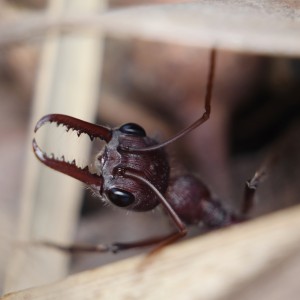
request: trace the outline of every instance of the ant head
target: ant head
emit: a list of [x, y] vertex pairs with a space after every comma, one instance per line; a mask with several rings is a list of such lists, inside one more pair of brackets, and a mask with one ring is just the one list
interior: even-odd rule
[[158, 203], [157, 197], [151, 189], [140, 180], [126, 175], [126, 171], [133, 172], [155, 185], [160, 192], [164, 193], [168, 185], [169, 171], [169, 164], [165, 153], [163, 149], [147, 152], [142, 152], [134, 151], [134, 149], [144, 148], [157, 144], [156, 141], [147, 137], [145, 130], [139, 125], [132, 123], [127, 123], [116, 129], [112, 129], [102, 126], [93, 124], [68, 116], [56, 114], [50, 114], [39, 120], [35, 128], [35, 132], [47, 122], [54, 122], [58, 125], [63, 124], [67, 130], [72, 129], [77, 131], [78, 135], [84, 133], [88, 135], [92, 140], [97, 137], [105, 141], [106, 145], [97, 155], [93, 165], [94, 173], [91, 173], [88, 167], [82, 168], [78, 167], [74, 161], [70, 163], [64, 160], [64, 158], [59, 159], [47, 156], [38, 146], [34, 138], [33, 143], [33, 150], [37, 158], [44, 164], [51, 168], [68, 175], [81, 181], [88, 185], [102, 197], [117, 206], [125, 208], [129, 210], [142, 211], [149, 210], [155, 207]]
[[164, 193], [167, 188], [169, 176], [169, 166], [166, 154], [163, 149], [149, 152], [142, 152], [133, 150], [146, 147], [156, 144], [156, 141], [148, 137], [144, 129], [139, 125], [132, 123], [127, 123], [113, 130], [112, 137], [109, 143], [100, 151], [95, 160], [94, 167], [103, 178], [103, 190], [102, 194], [105, 199], [116, 206], [136, 211], [145, 211], [153, 209], [159, 202], [154, 192], [142, 181], [127, 175], [126, 171], [132, 172], [144, 178], [157, 187], [160, 192]]

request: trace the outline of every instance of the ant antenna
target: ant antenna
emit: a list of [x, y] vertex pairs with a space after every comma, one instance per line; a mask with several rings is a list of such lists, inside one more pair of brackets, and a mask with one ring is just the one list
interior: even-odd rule
[[148, 147], [142, 148], [126, 148], [127, 151], [134, 151], [143, 152], [156, 150], [160, 148], [164, 147], [172, 143], [183, 136], [190, 132], [202, 124], [209, 119], [211, 110], [211, 104], [210, 106], [211, 101], [212, 91], [214, 78], [214, 74], [216, 58], [216, 49], [213, 48], [210, 53], [210, 63], [208, 75], [207, 79], [205, 99], [205, 111], [202, 116], [189, 126], [181, 131], [173, 137], [169, 139], [162, 143]]
[[[166, 199], [158, 190], [152, 183], [145, 178], [139, 175], [127, 170], [125, 170], [124, 174], [130, 177], [135, 178], [141, 181], [145, 184], [157, 195], [160, 200], [160, 202], [175, 224], [179, 232], [175, 233], [170, 236], [170, 240], [172, 241], [177, 239], [186, 234], [186, 228], [181, 219], [180, 218]], [[168, 243], [168, 239], [164, 242]]]

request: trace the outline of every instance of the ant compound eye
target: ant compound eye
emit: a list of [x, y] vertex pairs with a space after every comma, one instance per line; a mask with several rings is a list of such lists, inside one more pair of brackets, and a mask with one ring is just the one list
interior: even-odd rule
[[117, 206], [121, 207], [125, 207], [130, 205], [131, 204], [135, 201], [135, 198], [133, 194], [129, 192], [116, 188], [111, 188], [111, 189], [106, 192], [108, 193], [106, 193], [110, 201]]
[[118, 129], [121, 131], [121, 132], [126, 134], [133, 135], [141, 137], [145, 137], [146, 135], [146, 133], [144, 129], [140, 126], [134, 123], [127, 123], [123, 125]]

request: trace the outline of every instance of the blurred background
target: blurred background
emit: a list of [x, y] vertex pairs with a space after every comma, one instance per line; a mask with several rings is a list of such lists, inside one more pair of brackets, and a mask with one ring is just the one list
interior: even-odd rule
[[[136, 250], [116, 255], [78, 254], [71, 257], [49, 249], [37, 249], [29, 244], [31, 240], [48, 239], [58, 242], [72, 242], [96, 244], [100, 242], [129, 241], [169, 231], [172, 227], [160, 211], [137, 214], [106, 207], [88, 190], [78, 183], [41, 166], [33, 156], [31, 149], [34, 123], [46, 113], [63, 113], [101, 124], [115, 127], [127, 122], [134, 122], [143, 126], [149, 135], [162, 141], [189, 125], [202, 114], [206, 80], [209, 64], [209, 49], [147, 39], [119, 39], [108, 35], [85, 33], [72, 33], [59, 36], [53, 29], [23, 41], [0, 45], [0, 107], [1, 121], [0, 226], [1, 230], [0, 265], [0, 291], [11, 290], [53, 281], [66, 275], [101, 265], [140, 252]], [[238, 212], [242, 203], [244, 184], [270, 155], [277, 153], [278, 159], [268, 169], [266, 180], [258, 189], [256, 205], [250, 215], [254, 217], [287, 207], [299, 202], [300, 141], [299, 137], [300, 91], [300, 59], [219, 50], [217, 55], [211, 119], [199, 129], [168, 147], [170, 161], [173, 171], [185, 170], [197, 174], [228, 209]], [[30, 17], [45, 13], [62, 15], [66, 11], [94, 13], [108, 9], [135, 5], [174, 2], [180, 1], [134, 1], [119, 0], [82, 2], [78, 0], [73, 3], [39, 0], [1, 0], [0, 5], [0, 25], [2, 29], [11, 22], [26, 19], [30, 24]], [[52, 126], [40, 139], [43, 149], [49, 149], [59, 154], [74, 155], [81, 164], [88, 164], [102, 145], [73, 137]], [[48, 270], [52, 263], [50, 257], [61, 262], [61, 266]], [[25, 245], [16, 245], [17, 240], [29, 242]], [[77, 149], [77, 153], [69, 154], [71, 148]], [[193, 229], [191, 235], [199, 233], [198, 229]], [[46, 275], [41, 275], [41, 269], [47, 270]], [[44, 265], [44, 257], [49, 261]]]

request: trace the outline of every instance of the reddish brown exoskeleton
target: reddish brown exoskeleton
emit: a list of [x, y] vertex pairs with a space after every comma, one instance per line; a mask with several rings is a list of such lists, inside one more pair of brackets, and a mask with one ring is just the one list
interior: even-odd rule
[[119, 207], [129, 210], [142, 212], [151, 210], [160, 204], [177, 227], [177, 231], [165, 236], [147, 239], [130, 243], [115, 243], [111, 245], [81, 246], [73, 246], [67, 247], [49, 243], [43, 243], [63, 250], [72, 251], [117, 252], [121, 250], [152, 245], [156, 244], [158, 248], [173, 242], [187, 234], [186, 225], [201, 223], [209, 229], [222, 227], [243, 221], [252, 204], [254, 192], [261, 174], [256, 174], [254, 178], [246, 184], [245, 195], [245, 202], [241, 215], [237, 215], [224, 208], [217, 200], [213, 199], [207, 187], [198, 178], [189, 174], [170, 178], [170, 168], [167, 154], [163, 148], [196, 128], [209, 119], [211, 109], [210, 104], [213, 82], [216, 52], [212, 49], [210, 57], [210, 67], [208, 75], [205, 103], [205, 112], [197, 121], [174, 137], [161, 144], [146, 135], [145, 130], [139, 125], [132, 123], [125, 124], [118, 128], [113, 129], [89, 123], [69, 116], [57, 114], [46, 115], [39, 120], [35, 128], [35, 132], [47, 122], [54, 122], [59, 125], [65, 126], [67, 130], [74, 129], [78, 134], [85, 133], [92, 139], [97, 138], [104, 140], [107, 144], [97, 155], [95, 165], [97, 172], [93, 174], [86, 168], [79, 168], [74, 161], [70, 163], [63, 160], [47, 156], [38, 146], [35, 140], [33, 140], [33, 149], [36, 156], [40, 161], [49, 167], [80, 180], [89, 186], [101, 197]]

